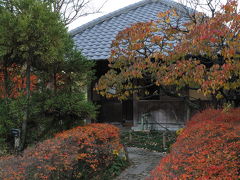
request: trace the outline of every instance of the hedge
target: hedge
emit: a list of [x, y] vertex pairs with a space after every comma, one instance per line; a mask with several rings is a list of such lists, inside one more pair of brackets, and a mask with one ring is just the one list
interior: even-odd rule
[[0, 177], [5, 180], [32, 179], [55, 179], [53, 180], [62, 179], [83, 179], [87, 177], [90, 178], [109, 166], [113, 160], [115, 155], [122, 147], [120, 143], [119, 130], [115, 126], [104, 124], [92, 124], [82, 127], [78, 127], [58, 134], [53, 138], [42, 142], [33, 147], [26, 149], [21, 156], [8, 156], [0, 157]]
[[187, 124], [185, 128], [178, 138], [176, 142], [172, 147], [170, 153], [161, 160], [159, 165], [152, 171], [150, 179], [158, 180], [187, 179], [199, 179], [203, 180], [208, 179], [215, 179], [234, 180], [240, 179], [240, 109], [233, 109], [226, 112], [222, 110], [209, 109], [195, 115]]

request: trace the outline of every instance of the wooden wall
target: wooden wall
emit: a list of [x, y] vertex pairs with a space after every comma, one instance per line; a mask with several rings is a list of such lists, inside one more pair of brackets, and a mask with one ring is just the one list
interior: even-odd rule
[[[134, 111], [135, 116], [137, 116], [135, 119], [134, 125], [136, 128], [136, 130], [148, 129], [151, 130], [160, 130], [164, 129], [163, 127], [167, 128], [171, 130], [176, 130], [184, 126], [185, 123], [188, 118], [190, 112], [189, 111], [184, 101], [174, 99], [172, 100], [168, 99], [170, 100], [141, 100], [137, 101], [137, 107], [135, 113]], [[141, 126], [144, 124], [144, 127]]]

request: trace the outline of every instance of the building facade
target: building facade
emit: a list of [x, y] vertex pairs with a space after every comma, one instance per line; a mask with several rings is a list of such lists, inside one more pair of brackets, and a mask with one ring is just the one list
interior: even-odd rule
[[155, 129], [166, 129], [166, 128], [174, 130], [184, 126], [185, 122], [189, 119], [191, 112], [184, 99], [170, 97], [164, 94], [154, 98], [146, 100], [138, 100], [134, 97], [129, 100], [121, 102], [115, 99], [107, 99], [97, 94], [93, 89], [98, 79], [108, 71], [108, 63], [107, 59], [109, 58], [111, 51], [111, 45], [117, 34], [132, 24], [139, 22], [145, 22], [157, 19], [157, 14], [173, 8], [184, 15], [186, 14], [186, 7], [180, 4], [170, 0], [144, 0], [103, 16], [92, 21], [75, 29], [70, 32], [78, 49], [90, 60], [96, 61], [96, 80], [91, 83], [88, 94], [88, 99], [100, 105], [99, 113], [97, 121], [100, 122], [112, 122], [119, 123], [126, 126], [132, 126], [134, 130]]

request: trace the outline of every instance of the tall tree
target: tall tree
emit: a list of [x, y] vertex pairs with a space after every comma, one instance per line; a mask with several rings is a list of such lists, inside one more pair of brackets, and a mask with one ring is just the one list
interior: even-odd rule
[[[31, 73], [36, 66], [36, 64], [56, 61], [63, 60], [64, 54], [65, 45], [70, 39], [64, 24], [61, 22], [59, 14], [51, 11], [51, 10], [47, 3], [35, 0], [15, 0], [11, 1], [1, 1], [1, 7], [2, 11], [1, 18], [4, 17], [8, 18], [8, 21], [1, 21], [1, 30], [0, 41], [1, 49], [5, 49], [1, 54], [1, 58], [10, 53], [10, 56], [14, 63], [23, 65], [25, 70], [26, 82], [26, 101], [25, 114], [22, 125], [22, 146], [24, 145], [27, 131], [27, 123], [29, 118], [30, 110], [30, 100], [31, 94], [30, 90], [31, 82]], [[8, 26], [14, 27], [9, 31]]]

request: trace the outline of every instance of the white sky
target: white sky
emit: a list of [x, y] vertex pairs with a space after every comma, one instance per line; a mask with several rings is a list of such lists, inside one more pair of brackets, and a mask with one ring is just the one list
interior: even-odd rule
[[[140, 1], [141, 0], [108, 0], [107, 2], [101, 10], [102, 13], [100, 13], [79, 18], [79, 19], [69, 25], [69, 30], [71, 30], [94, 19], [101, 16], [109, 13], [116, 10], [126, 6]], [[92, 6], [96, 7], [94, 8], [96, 9], [102, 5], [105, 1], [106, 0], [92, 0]]]
[[[97, 9], [105, 2], [106, 2], [102, 9], [101, 8], [101, 13], [90, 15], [83, 17], [80, 18], [69, 25], [69, 30], [71, 30], [84, 24], [92, 20], [109, 13], [126, 6], [140, 1], [142, 0], [91, 0], [91, 2], [90, 6], [94, 8], [92, 9]], [[226, 2], [226, 0], [222, 0], [219, 2], [224, 3]], [[183, 0], [175, 0], [174, 1], [180, 2]]]

